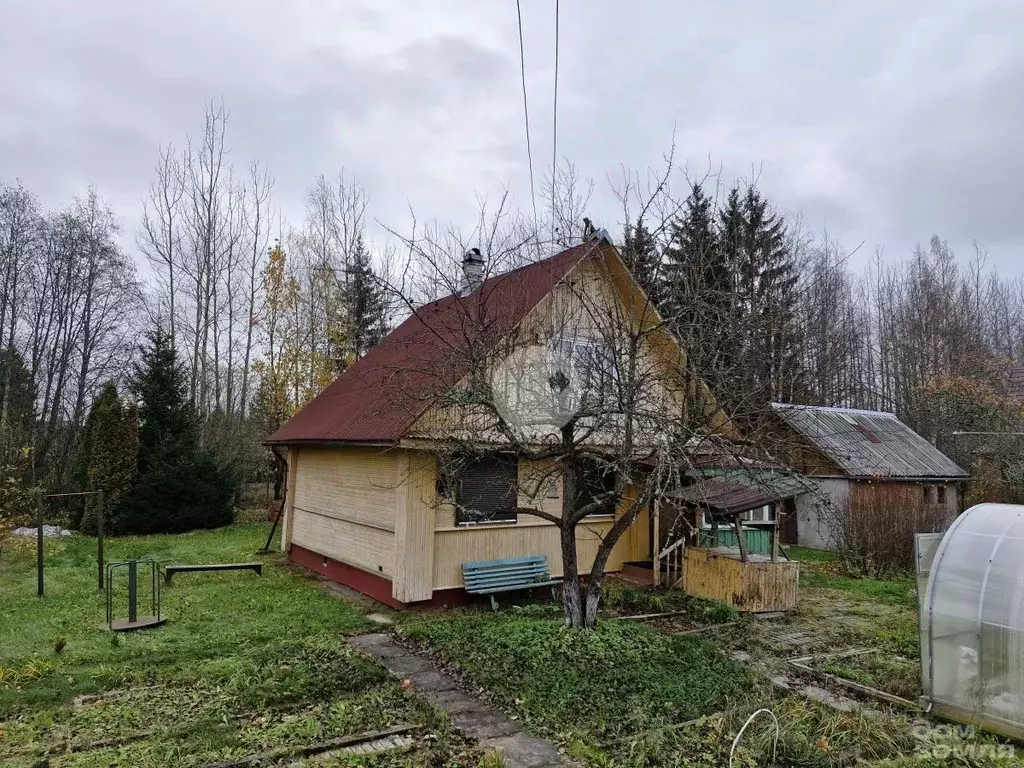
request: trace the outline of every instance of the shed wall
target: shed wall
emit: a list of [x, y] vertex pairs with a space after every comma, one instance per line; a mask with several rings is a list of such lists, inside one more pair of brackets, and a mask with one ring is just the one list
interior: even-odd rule
[[848, 503], [850, 492], [850, 481], [843, 479], [834, 479], [816, 478], [819, 493], [808, 493], [797, 497], [795, 505], [797, 516], [797, 538], [799, 546], [815, 549], [831, 549], [834, 545], [833, 527], [826, 512], [822, 509], [822, 504], [827, 503], [839, 508]]
[[938, 508], [937, 502], [925, 502], [925, 487], [930, 488], [933, 495], [940, 486], [945, 488], [945, 502], [942, 506], [942, 521], [937, 527], [942, 530], [953, 522], [959, 511], [959, 491], [956, 482], [941, 482], [893, 481], [877, 480], [872, 482], [840, 478], [815, 478], [820, 494], [806, 494], [796, 499], [798, 530], [798, 546], [818, 549], [831, 549], [835, 547], [834, 522], [831, 514], [821, 508], [825, 500], [838, 510], [849, 503], [854, 514], [875, 504], [882, 503], [900, 508], [918, 510], [927, 503]]

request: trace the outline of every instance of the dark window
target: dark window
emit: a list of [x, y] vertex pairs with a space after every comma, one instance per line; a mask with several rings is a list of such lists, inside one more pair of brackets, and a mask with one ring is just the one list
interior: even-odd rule
[[518, 496], [517, 479], [517, 461], [513, 457], [497, 456], [473, 459], [464, 466], [453, 479], [457, 524], [468, 524], [494, 522], [515, 522]]
[[945, 505], [947, 502], [947, 489], [945, 485], [938, 485], [937, 488], [937, 503], [940, 505]]
[[549, 382], [556, 392], [560, 392], [572, 385], [579, 396], [593, 399], [614, 396], [617, 374], [615, 357], [611, 346], [604, 341], [591, 339], [574, 338], [572, 339], [558, 339], [553, 342], [552, 348], [559, 366]]
[[[614, 470], [594, 460], [584, 461], [582, 476], [580, 480], [577, 498], [577, 508], [590, 503], [599, 495], [614, 491], [616, 480]], [[607, 500], [600, 508], [589, 514], [595, 515], [610, 515], [615, 513], [615, 501], [613, 497]]]

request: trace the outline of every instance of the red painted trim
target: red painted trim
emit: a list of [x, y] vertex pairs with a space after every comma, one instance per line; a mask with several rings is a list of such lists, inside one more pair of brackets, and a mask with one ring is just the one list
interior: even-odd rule
[[[325, 556], [293, 543], [289, 549], [289, 559], [299, 565], [322, 575], [335, 582], [346, 586], [396, 610], [415, 609], [442, 609], [470, 605], [475, 603], [488, 604], [487, 596], [471, 595], [461, 588], [452, 588], [434, 591], [432, 597], [428, 600], [411, 603], [402, 603], [392, 597], [392, 581], [384, 576], [380, 576]], [[524, 590], [515, 594], [532, 594], [540, 598], [548, 594], [549, 588], [543, 587], [535, 590]], [[499, 603], [503, 596], [498, 594]]]
[[392, 581], [384, 576], [371, 573], [312, 551], [293, 543], [289, 552], [290, 560], [310, 570], [323, 575], [331, 580], [349, 587], [375, 600], [396, 609], [403, 609], [407, 605], [392, 598]]

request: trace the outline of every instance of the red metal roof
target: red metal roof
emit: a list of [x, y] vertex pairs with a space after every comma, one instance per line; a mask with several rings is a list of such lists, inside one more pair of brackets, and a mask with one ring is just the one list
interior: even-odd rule
[[479, 289], [468, 296], [452, 295], [419, 308], [366, 355], [354, 363], [327, 388], [266, 440], [267, 444], [352, 442], [393, 442], [402, 438], [420, 415], [430, 407], [445, 388], [454, 385], [468, 372], [467, 347], [476, 342], [493, 343], [517, 327], [522, 320], [580, 261], [597, 250], [597, 242], [588, 242], [536, 263], [485, 280]]

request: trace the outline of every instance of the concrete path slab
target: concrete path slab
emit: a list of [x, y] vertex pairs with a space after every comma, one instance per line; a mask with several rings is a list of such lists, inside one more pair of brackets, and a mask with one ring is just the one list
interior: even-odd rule
[[433, 705], [449, 713], [455, 726], [462, 734], [499, 753], [509, 768], [569, 768], [576, 765], [562, 756], [550, 741], [525, 733], [517, 722], [484, 701], [461, 690], [453, 677], [437, 669], [425, 659], [405, 649], [388, 634], [377, 633], [348, 638], [349, 645], [376, 659], [396, 677], [410, 680], [418, 691]]

